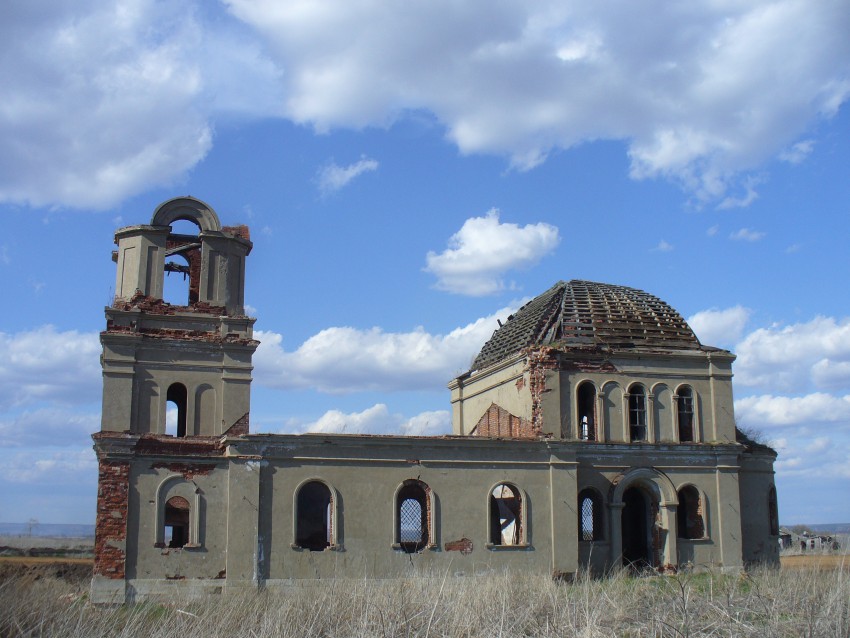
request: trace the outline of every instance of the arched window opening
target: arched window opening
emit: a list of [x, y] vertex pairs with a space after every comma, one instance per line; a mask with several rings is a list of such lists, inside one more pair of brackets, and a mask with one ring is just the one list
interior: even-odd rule
[[699, 539], [705, 537], [705, 528], [703, 518], [703, 512], [702, 501], [699, 491], [694, 486], [688, 485], [679, 490], [678, 495], [677, 521], [678, 533], [678, 538], [689, 539]]
[[490, 526], [490, 543], [494, 545], [503, 545], [508, 546], [520, 544], [523, 535], [522, 524], [522, 501], [519, 491], [516, 487], [505, 484], [499, 484], [492, 491], [489, 498]]
[[[172, 304], [184, 306], [198, 301], [200, 284], [201, 258], [201, 243], [198, 235], [199, 227], [193, 222], [186, 220], [177, 220], [171, 224], [171, 231], [166, 241], [165, 266], [164, 264], [165, 279], [163, 283], [163, 300]], [[176, 256], [181, 259], [175, 261]]]
[[769, 531], [770, 535], [778, 536], [780, 532], [779, 525], [778, 508], [777, 495], [775, 487], [771, 487], [769, 491], [768, 497]]
[[584, 382], [579, 386], [577, 395], [579, 428], [579, 436], [581, 440], [585, 440], [596, 441], [596, 420], [595, 416], [596, 398], [596, 390], [593, 384], [589, 382]]
[[189, 544], [190, 503], [180, 495], [169, 498], [165, 505], [164, 528], [164, 533], [163, 537], [165, 546], [172, 548], [181, 548]]
[[694, 407], [693, 394], [691, 388], [687, 387], [681, 387], [678, 392], [678, 433], [680, 442], [692, 442], [695, 440], [694, 435]]
[[645, 441], [647, 437], [646, 402], [646, 397], [644, 388], [639, 385], [631, 387], [628, 400], [629, 408], [629, 417], [630, 435], [631, 441]]
[[167, 399], [166, 418], [166, 434], [179, 437], [185, 437], [187, 433], [186, 431], [187, 389], [182, 383], [175, 383], [168, 387], [166, 398]]
[[579, 505], [579, 538], [583, 541], [598, 541], [603, 539], [602, 516], [602, 506], [601, 499], [598, 493], [591, 489], [585, 489], [579, 495], [578, 501]]
[[429, 500], [425, 484], [418, 481], [409, 481], [404, 484], [397, 494], [396, 501], [396, 541], [400, 548], [407, 553], [416, 553], [425, 548], [429, 543]]
[[319, 481], [310, 481], [301, 487], [297, 494], [296, 517], [296, 533], [295, 544], [300, 547], [312, 551], [321, 551], [329, 547], [332, 543], [332, 497], [331, 492], [327, 485]]

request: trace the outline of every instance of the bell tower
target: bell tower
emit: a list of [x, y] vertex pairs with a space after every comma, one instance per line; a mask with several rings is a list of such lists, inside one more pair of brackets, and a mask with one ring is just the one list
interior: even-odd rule
[[[149, 224], [121, 228], [114, 234], [118, 249], [112, 253], [117, 266], [114, 302], [105, 309], [106, 329], [101, 333], [103, 381], [102, 431], [128, 431], [135, 434], [172, 434], [178, 437], [247, 433], [253, 353], [259, 343], [252, 338], [255, 319], [245, 315], [244, 302], [245, 261], [252, 247], [247, 226], [222, 227], [216, 212], [208, 205], [196, 198], [180, 197], [165, 202], [156, 209]], [[164, 274], [177, 273], [189, 278], [189, 292], [184, 306], [163, 301]], [[198, 234], [176, 234], [171, 226], [181, 219], [198, 226]]]

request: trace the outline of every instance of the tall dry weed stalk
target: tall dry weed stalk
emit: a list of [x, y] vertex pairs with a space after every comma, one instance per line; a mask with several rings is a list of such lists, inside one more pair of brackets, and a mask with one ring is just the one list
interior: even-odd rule
[[698, 574], [637, 578], [619, 572], [601, 580], [580, 573], [573, 583], [559, 583], [538, 575], [502, 573], [476, 577], [457, 577], [449, 572], [420, 575], [394, 581], [326, 581], [310, 587], [222, 595], [192, 600], [173, 600], [165, 604], [148, 603], [119, 607], [97, 607], [87, 603], [87, 581], [64, 579], [34, 571], [0, 580], [0, 636], [58, 636], [94, 638], [102, 636], [146, 636], [168, 638], [189, 638], [214, 636], [364, 638], [412, 637], [575, 636], [584, 638], [607, 637], [809, 637], [850, 638], [850, 569], [801, 571], [757, 570], [744, 575]]

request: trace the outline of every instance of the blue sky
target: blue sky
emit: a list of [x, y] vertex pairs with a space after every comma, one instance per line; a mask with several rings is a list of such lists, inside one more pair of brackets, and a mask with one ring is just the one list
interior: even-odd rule
[[447, 380], [465, 370], [500, 318], [559, 279], [581, 278], [644, 288], [687, 316], [702, 342], [734, 350], [736, 411], [740, 424], [762, 431], [780, 452], [777, 475], [782, 523], [850, 521], [850, 298], [846, 276], [850, 268], [850, 8], [845, 1], [627, 2], [409, 2], [232, 0], [227, 2], [129, 0], [32, 3], [13, 0], [0, 8], [0, 210], [7, 230], [0, 238], [0, 277], [5, 302], [0, 337], [0, 521], [93, 522], [97, 469], [88, 435], [99, 427], [99, 337], [114, 284], [112, 233], [120, 226], [146, 222], [159, 202], [188, 193], [211, 204], [225, 224], [247, 223], [252, 233], [246, 300], [258, 319], [251, 429], [266, 432], [325, 431], [439, 433], [449, 431]]

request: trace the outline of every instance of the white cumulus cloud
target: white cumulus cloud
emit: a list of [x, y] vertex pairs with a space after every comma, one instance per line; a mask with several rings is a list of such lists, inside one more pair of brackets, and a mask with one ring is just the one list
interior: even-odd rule
[[384, 126], [412, 110], [432, 112], [463, 153], [505, 153], [518, 168], [532, 168], [554, 150], [601, 138], [623, 140], [628, 146], [633, 178], [664, 176], [680, 182], [700, 199], [721, 201], [739, 174], [796, 145], [816, 119], [833, 115], [850, 93], [850, 12], [844, 0], [723, 2], [696, 0], [683, 6], [658, 0], [647, 3], [601, 3], [557, 0], [529, 3], [479, 0], [397, 4], [337, 1], [227, 0], [231, 13], [261, 34], [281, 69], [287, 116], [323, 132], [338, 127]]
[[735, 402], [736, 414], [742, 423], [755, 425], [756, 427], [795, 426], [811, 424], [840, 422], [845, 427], [850, 426], [850, 395], [839, 397], [823, 393], [814, 393], [803, 396], [796, 397], [769, 395], [752, 396], [740, 399]]
[[340, 166], [332, 162], [320, 169], [317, 178], [320, 190], [324, 193], [329, 193], [341, 189], [357, 177], [365, 173], [377, 170], [379, 165], [377, 161], [373, 159], [363, 157], [357, 162], [344, 166]]
[[500, 223], [498, 210], [492, 209], [484, 217], [474, 217], [466, 220], [460, 230], [449, 238], [448, 248], [439, 254], [430, 250], [426, 256], [426, 270], [437, 277], [437, 288], [454, 293], [475, 296], [482, 296], [497, 293], [507, 288], [502, 276], [509, 270], [528, 268], [534, 265], [556, 248], [560, 241], [558, 229], [554, 226], [542, 222], [523, 226], [511, 223]]
[[0, 418], [0, 447], [51, 446], [84, 445], [91, 434], [100, 429], [100, 413], [74, 413], [54, 407], [43, 407], [30, 411], [26, 411], [18, 415], [3, 414]]
[[0, 480], [10, 483], [32, 485], [70, 484], [95, 486], [97, 479], [97, 461], [93, 450], [89, 447], [75, 450], [52, 451], [45, 448], [41, 449], [17, 451], [13, 454], [4, 454], [0, 455], [4, 462], [0, 463]]
[[386, 3], [345, 0], [226, 0], [222, 5], [197, 1], [165, 2], [154, 0], [56, 0], [48, 10], [25, 0], [5, 0], [0, 28], [0, 76], [4, 90], [0, 118], [0, 201], [47, 205], [105, 208], [133, 194], [178, 180], [210, 151], [217, 121], [279, 117], [311, 125], [318, 131], [388, 125], [412, 112], [428, 112], [463, 153], [493, 153], [507, 156], [514, 167], [528, 169], [544, 161], [551, 152], [598, 139], [621, 140], [627, 147], [633, 178], [665, 177], [679, 182], [699, 200], [744, 205], [756, 195], [742, 176], [774, 156], [796, 163], [812, 150], [812, 126], [837, 112], [850, 94], [850, 15], [846, 0], [724, 2], [697, 0], [683, 5], [655, 0], [645, 3], [608, 3], [553, 0], [526, 3], [484, 0]]
[[[779, 457], [775, 467], [780, 493], [797, 490], [798, 480], [812, 480], [850, 478], [850, 348], [850, 319], [837, 320], [831, 317], [816, 317], [810, 321], [788, 325], [777, 324], [750, 332], [734, 348], [738, 357], [734, 367], [736, 392], [735, 412], [738, 425], [771, 434], [781, 433], [780, 437], [770, 437]], [[828, 500], [809, 499], [811, 516], [827, 516]]]
[[254, 376], [258, 384], [278, 388], [309, 388], [329, 393], [348, 393], [362, 391], [443, 390], [450, 379], [469, 368], [474, 357], [497, 327], [497, 318], [507, 317], [516, 308], [503, 308], [492, 315], [458, 328], [444, 335], [430, 334], [420, 327], [408, 332], [387, 332], [380, 328], [362, 329], [350, 327], [332, 327], [321, 331], [308, 339], [294, 351], [285, 351], [281, 334], [257, 330], [257, 337], [261, 342], [254, 358]]
[[736, 383], [746, 386], [757, 386], [774, 391], [800, 393], [812, 388], [839, 388], [847, 381], [850, 370], [850, 319], [837, 320], [831, 317], [817, 317], [807, 322], [783, 326], [779, 325], [758, 329], [748, 334], [734, 349], [738, 357], [735, 365]]
[[272, 94], [279, 91], [276, 67], [261, 56], [258, 45], [203, 22], [194, 3], [147, 0], [119, 0], [107, 3], [88, 0], [51, 2], [49, 10], [24, 0], [8, 0], [4, 5], [0, 31], [0, 75], [3, 87], [3, 103], [0, 107], [0, 200], [37, 206], [52, 205], [105, 208], [150, 187], [173, 183], [205, 156], [213, 144], [212, 114], [238, 113], [253, 116], [274, 110]]
[[724, 309], [711, 309], [697, 312], [686, 320], [703, 344], [724, 347], [730, 347], [740, 339], [751, 314], [751, 310], [742, 306], [738, 305], [733, 307]]
[[391, 413], [385, 404], [379, 403], [360, 412], [345, 413], [338, 410], [329, 410], [314, 422], [303, 425], [299, 430], [303, 432], [315, 432], [361, 434], [397, 434], [418, 436], [448, 434], [451, 430], [451, 419], [448, 411], [430, 411], [421, 413], [409, 419], [400, 414]]
[[73, 331], [59, 332], [50, 324], [33, 330], [12, 334], [0, 332], [0, 408], [31, 405], [43, 401], [71, 404], [98, 402], [100, 398], [101, 374], [99, 359], [101, 351], [98, 334]]

